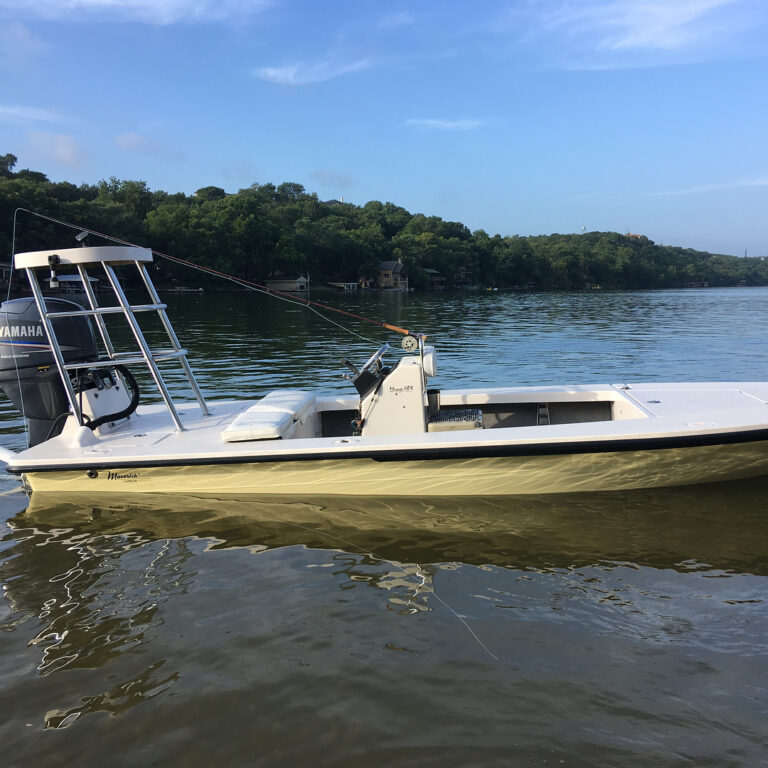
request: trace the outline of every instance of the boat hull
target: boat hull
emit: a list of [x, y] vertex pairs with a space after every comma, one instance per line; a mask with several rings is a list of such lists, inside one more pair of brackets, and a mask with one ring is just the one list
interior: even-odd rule
[[408, 457], [406, 452], [384, 458], [349, 458], [257, 461], [219, 461], [215, 463], [144, 465], [135, 462], [124, 466], [83, 465], [77, 468], [36, 470], [23, 473], [27, 486], [35, 493], [139, 494], [144, 493], [231, 493], [269, 495], [345, 495], [386, 497], [409, 496], [483, 496], [608, 491], [692, 485], [768, 475], [768, 439], [747, 442], [629, 450], [479, 457]]

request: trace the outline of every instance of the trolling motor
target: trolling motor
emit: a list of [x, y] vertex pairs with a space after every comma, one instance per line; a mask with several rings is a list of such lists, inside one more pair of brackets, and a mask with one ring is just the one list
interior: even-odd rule
[[[4, 302], [0, 307], [0, 386], [13, 404], [27, 419], [30, 447], [59, 435], [70, 412], [70, 405], [35, 302], [32, 298], [19, 298]], [[125, 366], [89, 368], [88, 363], [98, 361], [99, 353], [89, 318], [82, 316], [53, 318], [52, 322], [65, 363], [82, 363], [83, 367], [69, 373], [76, 395], [87, 408], [83, 408], [85, 425], [95, 429], [107, 422], [124, 418], [137, 409], [139, 398], [139, 389], [134, 378]], [[82, 311], [83, 307], [74, 302], [57, 298], [45, 298], [46, 308], [49, 312], [65, 312]], [[123, 380], [130, 386], [132, 393], [128, 396]]]

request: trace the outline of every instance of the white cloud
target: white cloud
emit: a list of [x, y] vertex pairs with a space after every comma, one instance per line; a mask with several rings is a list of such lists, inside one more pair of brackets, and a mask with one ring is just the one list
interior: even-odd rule
[[434, 119], [409, 119], [405, 121], [405, 125], [408, 126], [444, 130], [452, 130], [465, 131], [477, 129], [483, 125], [483, 121], [475, 119], [462, 119], [456, 120]]
[[115, 138], [115, 144], [121, 149], [137, 153], [149, 157], [165, 161], [177, 162], [182, 160], [187, 156], [182, 151], [151, 138], [138, 133], [126, 133], [120, 135]]
[[33, 4], [27, 0], [0, 0], [0, 8], [24, 14], [27, 18], [41, 18], [51, 20], [71, 18], [73, 13], [81, 14], [81, 20], [116, 18], [158, 24], [168, 24], [178, 22], [213, 22], [246, 17], [262, 11], [272, 5], [273, 0], [36, 0]]
[[[0, 26], [0, 64], [17, 66], [25, 63], [47, 50], [48, 46], [31, 32], [27, 27], [20, 23], [13, 23]], [[2, 0], [0, 0], [0, 7], [2, 7]]]
[[613, 0], [609, 2], [590, 2], [572, 6], [564, 6], [551, 13], [544, 26], [564, 28], [573, 34], [596, 35], [598, 47], [608, 50], [635, 49], [654, 49], [679, 50], [722, 33], [722, 27], [710, 24], [710, 16], [716, 10], [736, 4], [739, 0]]
[[58, 122], [67, 121], [67, 118], [51, 110], [37, 108], [19, 105], [4, 105], [0, 104], [0, 122], [26, 123], [29, 122]]
[[372, 65], [372, 60], [365, 58], [340, 64], [329, 61], [322, 61], [314, 63], [295, 63], [278, 67], [264, 67], [255, 69], [252, 74], [259, 79], [283, 85], [302, 85], [330, 80], [351, 73], [366, 69]]
[[503, 35], [508, 42], [507, 51], [520, 55], [531, 66], [555, 67], [570, 70], [605, 70], [675, 65], [719, 59], [764, 56], [766, 28], [768, 24], [768, 4], [760, 0], [528, 0], [515, 3], [490, 25], [484, 27], [486, 34]]
[[33, 132], [28, 135], [28, 140], [33, 153], [41, 159], [35, 162], [37, 166], [45, 164], [41, 161], [49, 161], [76, 170], [80, 169], [87, 163], [87, 153], [80, 147], [72, 136], [63, 134], [55, 134], [39, 132]]

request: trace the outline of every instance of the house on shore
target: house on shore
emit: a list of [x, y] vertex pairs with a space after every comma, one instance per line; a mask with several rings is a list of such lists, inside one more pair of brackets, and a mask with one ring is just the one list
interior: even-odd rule
[[265, 281], [267, 289], [276, 291], [294, 293], [309, 293], [309, 288], [310, 280], [308, 275], [300, 275], [296, 277], [288, 277], [281, 274], [277, 274]]
[[396, 261], [384, 261], [380, 262], [380, 270], [377, 282], [377, 287], [384, 290], [408, 291], [408, 280], [407, 271], [401, 260], [401, 258]]
[[424, 268], [423, 271], [427, 274], [429, 281], [429, 290], [446, 290], [447, 286], [447, 278], [435, 269], [431, 268]]

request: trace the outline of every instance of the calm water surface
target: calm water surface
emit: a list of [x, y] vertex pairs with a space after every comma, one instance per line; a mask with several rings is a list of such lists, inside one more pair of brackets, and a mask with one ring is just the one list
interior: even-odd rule
[[[1, 479], [0, 514], [5, 522], [0, 549], [0, 742], [6, 766], [114, 765], [413, 766], [751, 766], [768, 764], [768, 480], [663, 491], [479, 500], [286, 499], [276, 502], [244, 497], [26, 500], [11, 477]], [[327, 296], [328, 303], [429, 333], [439, 349], [439, 385], [768, 379], [767, 288], [635, 293]], [[250, 294], [169, 296], [175, 324], [208, 397], [247, 397], [284, 386], [315, 386], [327, 392], [350, 391], [337, 360], [344, 355], [360, 363], [386, 337], [374, 326], [350, 325], [370, 341], [355, 338], [304, 310]], [[4, 403], [0, 409], [1, 444], [17, 450], [25, 445], [19, 417]], [[173, 390], [186, 394], [179, 376], [168, 373]]]

